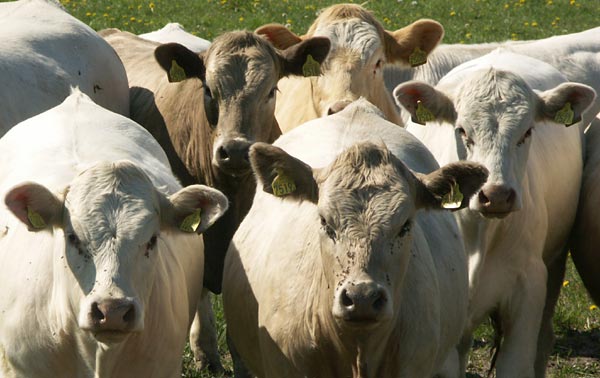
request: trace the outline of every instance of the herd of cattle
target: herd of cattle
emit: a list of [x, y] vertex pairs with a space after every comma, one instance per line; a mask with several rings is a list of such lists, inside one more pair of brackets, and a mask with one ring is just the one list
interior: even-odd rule
[[600, 28], [541, 40], [471, 45], [438, 45], [445, 31], [434, 20], [420, 20], [396, 31], [388, 31], [361, 5], [339, 4], [323, 10], [305, 35], [298, 36], [279, 24], [267, 24], [254, 32], [230, 31], [209, 42], [186, 33], [177, 23], [140, 37], [114, 28], [97, 32], [70, 16], [53, 0], [24, 0], [0, 3], [0, 104], [0, 377], [179, 377], [187, 335], [197, 360], [214, 374], [222, 373], [209, 291], [222, 295], [235, 377], [391, 378], [464, 377], [474, 328], [492, 316], [499, 339], [495, 363], [497, 378], [543, 378], [554, 341], [552, 317], [562, 283], [568, 249], [593, 300], [600, 302], [600, 221], [594, 212], [600, 205], [600, 97]]

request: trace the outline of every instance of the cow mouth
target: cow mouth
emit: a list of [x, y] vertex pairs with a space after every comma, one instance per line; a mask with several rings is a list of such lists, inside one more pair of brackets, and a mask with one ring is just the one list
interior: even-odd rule
[[99, 342], [106, 344], [117, 344], [123, 342], [132, 332], [107, 330], [105, 331], [98, 331], [92, 332], [93, 337]]
[[480, 212], [484, 217], [489, 218], [493, 218], [500, 219], [504, 218], [509, 215], [513, 211], [480, 211]]

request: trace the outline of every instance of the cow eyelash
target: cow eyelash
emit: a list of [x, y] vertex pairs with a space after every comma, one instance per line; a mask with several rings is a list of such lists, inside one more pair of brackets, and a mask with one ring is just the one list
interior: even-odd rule
[[268, 95], [268, 99], [273, 99], [275, 96], [277, 91], [279, 90], [278, 87], [274, 87], [273, 90], [272, 88]]
[[79, 248], [80, 244], [80, 241], [76, 234], [72, 232], [70, 232], [69, 234], [68, 232], [67, 238], [69, 242], [70, 243], [74, 246], [78, 248]]
[[335, 242], [336, 238], [336, 234], [334, 229], [329, 225], [323, 216], [320, 216], [320, 221], [321, 225], [324, 229], [326, 233], [331, 240]]
[[456, 129], [458, 133], [463, 139], [465, 143], [468, 147], [470, 147], [474, 145], [474, 141], [469, 137], [468, 136], [464, 128], [460, 127], [459, 127]]
[[204, 92], [205, 96], [210, 97], [212, 100], [212, 93], [211, 91], [206, 84], [203, 85], [204, 89]]
[[517, 143], [517, 146], [520, 146], [525, 143], [526, 140], [531, 136], [532, 132], [532, 128], [529, 128], [523, 136]]
[[406, 236], [407, 233], [410, 232], [412, 226], [412, 222], [409, 220], [407, 220], [402, 227], [398, 235], [401, 238], [405, 236]]
[[147, 249], [149, 250], [154, 249], [155, 245], [156, 247], [157, 239], [157, 235], [153, 235], [150, 239], [148, 243], [147, 244]]

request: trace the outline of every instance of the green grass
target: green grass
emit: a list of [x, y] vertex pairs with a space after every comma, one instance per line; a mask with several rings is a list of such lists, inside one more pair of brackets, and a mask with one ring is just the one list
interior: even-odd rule
[[[561, 34], [577, 32], [600, 25], [600, 0], [514, 0], [508, 1], [486, 0], [455, 1], [437, 0], [395, 0], [381, 1], [373, 0], [366, 3], [388, 30], [395, 30], [419, 18], [431, 18], [440, 21], [446, 29], [444, 43], [473, 43], [521, 39], [536, 39]], [[336, 2], [333, 1], [255, 0], [170, 0], [136, 1], [61, 0], [66, 9], [96, 30], [113, 27], [139, 34], [158, 29], [168, 22], [178, 22], [194, 34], [209, 40], [228, 30], [241, 29], [253, 30], [264, 23], [275, 22], [285, 24], [296, 33], [304, 34], [320, 9]], [[557, 342], [550, 363], [549, 376], [559, 378], [588, 377], [600, 377], [600, 310], [593, 307], [571, 263], [570, 262], [554, 320]], [[489, 353], [492, 337], [492, 328], [485, 324], [478, 329], [469, 369], [470, 377], [485, 376], [489, 365]], [[225, 348], [225, 328], [220, 300], [215, 300], [219, 329], [219, 341], [226, 368], [231, 369], [231, 362]], [[186, 348], [183, 377], [207, 378], [208, 374], [196, 371], [190, 350]]]

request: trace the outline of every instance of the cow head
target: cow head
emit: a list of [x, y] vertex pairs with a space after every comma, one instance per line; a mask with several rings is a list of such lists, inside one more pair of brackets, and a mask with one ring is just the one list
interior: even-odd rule
[[563, 123], [568, 126], [579, 121], [583, 112], [595, 99], [595, 92], [589, 86], [573, 83], [563, 83], [552, 89], [539, 93], [534, 92], [522, 78], [510, 72], [490, 68], [477, 71], [462, 79], [453, 96], [420, 82], [408, 82], [400, 85], [393, 91], [397, 102], [411, 114], [412, 120], [425, 125], [426, 120], [453, 125], [459, 158], [479, 162], [489, 170], [490, 174], [487, 182], [471, 201], [469, 208], [487, 217], [502, 218], [522, 207], [522, 182], [527, 163], [531, 140], [535, 137], [536, 129], [543, 127], [556, 127], [557, 114], [568, 108], [572, 110], [572, 117]]
[[330, 44], [326, 38], [310, 38], [299, 45], [283, 51], [277, 51], [261, 37], [253, 33], [240, 31], [223, 34], [214, 40], [210, 47], [205, 53], [198, 55], [179, 44], [171, 43], [158, 46], [155, 51], [156, 60], [166, 72], [170, 81], [178, 81], [197, 77], [203, 84], [204, 112], [212, 130], [212, 163], [217, 172], [231, 176], [241, 176], [251, 172], [248, 160], [248, 148], [254, 141], [273, 142], [281, 133], [274, 116], [277, 82], [282, 76], [302, 74], [302, 67], [309, 54], [316, 62], [323, 62], [329, 50]]
[[210, 188], [198, 185], [187, 187], [168, 197], [158, 191], [144, 172], [128, 160], [114, 163], [100, 163], [84, 171], [74, 179], [63, 195], [58, 196], [39, 184], [25, 183], [15, 187], [6, 194], [5, 202], [14, 215], [32, 231], [42, 232], [53, 229], [57, 238], [56, 245], [65, 245], [60, 250], [60, 260], [64, 258], [79, 288], [70, 300], [72, 308], [76, 309], [79, 327], [91, 333], [100, 342], [122, 342], [130, 332], [141, 332], [144, 328], [145, 308], [153, 288], [155, 272], [166, 246], [165, 241], [173, 233], [183, 232], [179, 228], [183, 220], [200, 210], [200, 224], [191, 224], [199, 234], [207, 229], [228, 207], [227, 199], [219, 192]]
[[285, 48], [301, 42], [309, 37], [322, 36], [331, 39], [331, 51], [321, 68], [322, 75], [311, 79], [313, 83], [314, 104], [319, 115], [323, 116], [338, 112], [351, 102], [361, 97], [365, 98], [383, 111], [388, 119], [397, 123], [401, 122], [396, 112], [393, 102], [385, 88], [383, 78], [383, 66], [388, 63], [399, 63], [416, 65], [425, 63], [427, 55], [432, 51], [442, 38], [444, 31], [440, 24], [432, 20], [421, 20], [393, 32], [386, 31], [370, 12], [358, 5], [350, 4], [338, 4], [325, 9], [317, 18], [305, 36], [297, 36], [280, 24], [271, 24], [260, 27], [256, 32], [265, 35], [277, 48]]
[[278, 148], [273, 146], [257, 143], [250, 149], [250, 160], [261, 187], [268, 193], [274, 194], [274, 181], [285, 177], [286, 181], [294, 183], [295, 189], [281, 197], [283, 201], [310, 201], [316, 205], [313, 222], [320, 224], [320, 246], [323, 270], [327, 285], [333, 292], [332, 315], [340, 325], [350, 327], [368, 327], [380, 324], [394, 317], [398, 310], [398, 303], [393, 300], [399, 297], [408, 262], [414, 249], [413, 242], [413, 230], [420, 229], [414, 217], [418, 209], [442, 209], [442, 198], [458, 183], [465, 197], [456, 207], [467, 206], [469, 197], [478, 190], [487, 177], [487, 170], [478, 164], [463, 162], [451, 164], [427, 175], [415, 174], [384, 147], [368, 143], [357, 144], [339, 155], [328, 167], [314, 171], [307, 165]]

